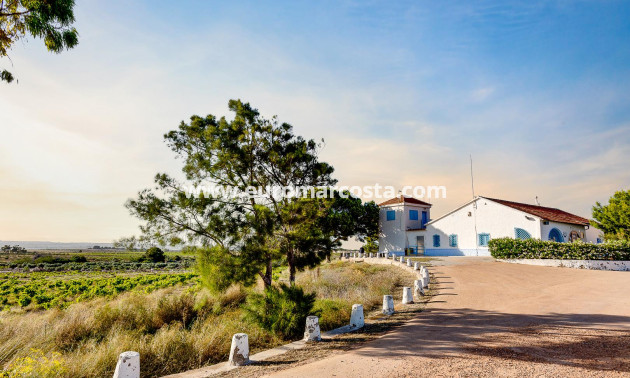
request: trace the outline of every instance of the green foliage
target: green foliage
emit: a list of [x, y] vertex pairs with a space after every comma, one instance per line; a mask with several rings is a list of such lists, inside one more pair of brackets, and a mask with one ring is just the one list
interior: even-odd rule
[[214, 293], [219, 293], [225, 290], [232, 285], [238, 283], [247, 286], [253, 285], [256, 281], [256, 272], [260, 270], [260, 266], [253, 264], [246, 260], [249, 254], [243, 254], [233, 255], [223, 248], [219, 246], [205, 248], [197, 248], [196, 270], [199, 275], [204, 286]]
[[147, 250], [142, 259], [145, 261], [158, 262], [164, 262], [165, 260], [165, 255], [163, 251], [160, 248], [156, 247], [152, 247]]
[[363, 246], [365, 254], [366, 253], [377, 253], [379, 249], [378, 241], [378, 237], [375, 237], [371, 236], [366, 238], [365, 242], [366, 242]]
[[591, 224], [595, 227], [603, 231], [606, 240], [630, 240], [630, 190], [626, 191], [618, 191], [610, 198], [608, 205], [603, 205], [597, 202], [592, 211], [593, 217]]
[[195, 281], [195, 275], [190, 273], [180, 274], [152, 274], [137, 276], [125, 276], [67, 279], [56, 279], [44, 273], [31, 273], [27, 275], [9, 274], [0, 277], [0, 298], [6, 298], [5, 306], [15, 306], [26, 307], [33, 304], [35, 308], [47, 309], [55, 307], [64, 308], [72, 303], [84, 301], [99, 297], [113, 297], [123, 292], [135, 290], [141, 290], [147, 293], [158, 289]]
[[[71, 25], [75, 22], [73, 9], [75, 4], [74, 0], [2, 0], [0, 4], [0, 58], [8, 56], [8, 52], [14, 43], [27, 35], [37, 38], [43, 39], [47, 49], [52, 52], [59, 53], [66, 49], [74, 48], [78, 43], [78, 31]], [[13, 74], [3, 69], [0, 75], [0, 81], [13, 82]]]
[[489, 245], [490, 252], [493, 257], [503, 259], [562, 259], [585, 260], [630, 260], [630, 242], [624, 241], [609, 242], [601, 244], [589, 244], [581, 242], [563, 243], [533, 239], [524, 240], [508, 238], [500, 238], [490, 240]]
[[297, 338], [303, 333], [305, 321], [307, 316], [315, 314], [313, 311], [316, 295], [315, 293], [304, 293], [302, 288], [295, 286], [289, 286], [282, 284], [278, 288], [274, 286], [267, 287], [263, 294], [250, 294], [244, 307], [247, 318], [260, 325], [262, 328], [272, 332], [286, 339], [292, 339]]

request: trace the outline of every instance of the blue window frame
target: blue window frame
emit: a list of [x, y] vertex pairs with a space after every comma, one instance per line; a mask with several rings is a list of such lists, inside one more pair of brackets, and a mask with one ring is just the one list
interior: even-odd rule
[[451, 234], [453, 235], [449, 235], [449, 246], [452, 247], [457, 247], [458, 245], [458, 239], [456, 234]]
[[531, 235], [525, 230], [520, 228], [515, 228], [515, 238], [518, 239], [524, 240], [531, 239]]
[[416, 210], [410, 210], [409, 213], [409, 219], [412, 220], [417, 220], [419, 219], [418, 215], [418, 211]]
[[602, 243], [602, 239], [601, 238], [597, 238], [596, 242], [597, 244], [601, 244]]
[[387, 212], [387, 221], [391, 221], [395, 220], [395, 212], [394, 210], [390, 210], [388, 211]]
[[440, 235], [435, 234], [434, 236], [433, 234], [433, 247], [440, 247]]
[[478, 236], [478, 245], [484, 247], [488, 246], [488, 243], [490, 239], [490, 235], [487, 233], [479, 233]]
[[422, 211], [422, 215], [421, 226], [423, 229], [428, 221], [428, 213], [426, 211]]

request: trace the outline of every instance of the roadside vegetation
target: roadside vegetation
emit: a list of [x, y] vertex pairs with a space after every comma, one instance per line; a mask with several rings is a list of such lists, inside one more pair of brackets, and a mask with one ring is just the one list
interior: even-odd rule
[[580, 242], [564, 243], [534, 239], [523, 240], [508, 238], [491, 239], [488, 246], [492, 257], [500, 259], [562, 259], [585, 260], [630, 260], [630, 242], [622, 240], [614, 241], [609, 241], [599, 244], [592, 244]]
[[[170, 287], [145, 291], [142, 286], [123, 292], [70, 304], [64, 309], [53, 307], [47, 310], [33, 307], [23, 309], [16, 305], [0, 314], [0, 363], [8, 376], [18, 371], [36, 372], [28, 376], [50, 376], [69, 377], [108, 376], [112, 374], [119, 353], [126, 350], [138, 351], [141, 355], [143, 376], [157, 376], [200, 367], [227, 360], [232, 334], [243, 331], [249, 335], [250, 347], [254, 352], [276, 346], [295, 339], [295, 334], [289, 335], [267, 329], [249, 317], [244, 309], [254, 296], [266, 293], [261, 282], [249, 289], [236, 284], [219, 294], [213, 294], [199, 284], [199, 280], [192, 278]], [[383, 294], [396, 291], [411, 279], [405, 271], [392, 266], [376, 266], [336, 261], [298, 274], [295, 281], [308, 293], [314, 293], [313, 309], [320, 314], [322, 330], [332, 329], [348, 323], [352, 304], [361, 303], [369, 310], [380, 305]], [[44, 274], [36, 279], [41, 287], [47, 278], [52, 284], [55, 280]], [[288, 275], [286, 268], [278, 273], [278, 280], [283, 281]], [[300, 334], [304, 325], [303, 321], [299, 326]]]

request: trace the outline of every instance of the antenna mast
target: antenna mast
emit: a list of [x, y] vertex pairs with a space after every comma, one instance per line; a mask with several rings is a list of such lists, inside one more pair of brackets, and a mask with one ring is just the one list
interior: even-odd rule
[[470, 154], [470, 169], [471, 179], [472, 195], [473, 199], [475, 198], [474, 185], [473, 168], [472, 154], [471, 156]]

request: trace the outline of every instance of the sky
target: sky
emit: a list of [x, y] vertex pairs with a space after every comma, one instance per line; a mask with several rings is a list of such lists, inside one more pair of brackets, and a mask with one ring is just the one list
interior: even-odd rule
[[296, 134], [325, 141], [320, 156], [335, 167], [335, 176], [341, 185], [442, 185], [447, 187], [447, 199], [430, 199], [434, 218], [471, 199], [470, 154], [474, 165], [475, 194], [528, 203], [539, 203], [589, 217], [595, 201], [605, 202], [615, 191], [630, 188], [630, 1], [291, 1], [259, 2], [78, 0], [75, 12], [80, 39], [78, 47], [57, 55], [47, 52], [41, 40], [23, 39], [10, 50], [11, 61], [0, 59], [0, 67], [10, 69], [20, 82], [0, 87], [0, 240], [92, 241], [105, 242], [138, 233], [138, 223], [123, 205], [140, 190], [153, 186], [153, 176], [160, 171], [177, 175], [182, 166], [163, 141], [163, 135], [194, 115], [228, 115], [227, 100], [239, 98], [252, 104], [266, 117], [274, 116], [293, 125]]

